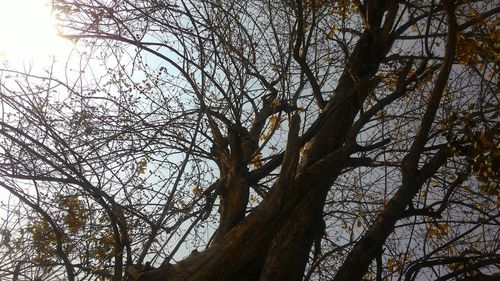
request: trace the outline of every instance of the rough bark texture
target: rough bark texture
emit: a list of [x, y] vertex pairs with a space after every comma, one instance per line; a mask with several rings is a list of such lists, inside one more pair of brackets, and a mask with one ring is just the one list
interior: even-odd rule
[[[151, 280], [239, 280], [244, 277], [248, 280], [301, 280], [311, 246], [321, 230], [322, 211], [328, 189], [348, 162], [349, 153], [352, 149], [345, 141], [355, 117], [368, 93], [367, 86], [375, 73], [382, 59], [390, 47], [391, 42], [388, 34], [379, 28], [386, 6], [381, 5], [370, 7], [371, 25], [360, 38], [349, 59], [345, 70], [340, 79], [333, 99], [329, 101], [324, 110], [325, 117], [315, 135], [309, 142], [304, 156], [297, 171], [286, 167], [295, 166], [289, 163], [297, 160], [292, 157], [285, 157], [279, 179], [261, 205], [245, 218], [237, 210], [247, 195], [243, 190], [245, 175], [241, 168], [235, 170], [229, 169], [228, 184], [223, 194], [222, 226], [218, 230], [214, 241], [209, 248], [195, 257], [191, 257], [178, 264], [167, 272], [145, 273], [138, 280], [142, 281]], [[237, 159], [246, 159], [242, 157], [241, 139], [232, 141], [230, 136], [230, 143], [232, 159], [231, 167], [238, 167]], [[288, 147], [287, 152], [293, 148]]]

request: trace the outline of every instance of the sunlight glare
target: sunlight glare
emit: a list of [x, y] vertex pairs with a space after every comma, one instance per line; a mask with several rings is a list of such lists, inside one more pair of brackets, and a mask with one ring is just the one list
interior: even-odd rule
[[58, 36], [47, 0], [0, 0], [0, 59], [6, 59], [10, 61], [38, 60], [61, 55], [68, 54], [72, 47], [71, 42]]

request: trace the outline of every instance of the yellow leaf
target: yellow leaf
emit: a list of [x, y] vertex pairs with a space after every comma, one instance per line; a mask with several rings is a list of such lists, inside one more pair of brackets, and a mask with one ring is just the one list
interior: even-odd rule
[[145, 173], [148, 162], [149, 161], [145, 158], [141, 158], [137, 164], [136, 172], [139, 174], [143, 174]]
[[327, 34], [327, 38], [329, 39], [333, 39], [335, 33], [337, 29], [335, 24], [334, 23], [331, 29]]
[[257, 169], [262, 167], [262, 161], [261, 163], [262, 154], [260, 153], [255, 153], [251, 161], [251, 164]]

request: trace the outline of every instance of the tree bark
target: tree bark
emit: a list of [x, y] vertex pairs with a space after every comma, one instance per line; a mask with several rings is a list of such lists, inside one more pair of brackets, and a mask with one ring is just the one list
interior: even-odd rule
[[457, 26], [451, 3], [446, 3], [449, 27], [445, 55], [445, 60], [442, 65], [435, 85], [431, 93], [431, 98], [421, 123], [420, 129], [410, 150], [403, 161], [402, 165], [403, 175], [403, 181], [402, 185], [388, 203], [377, 219], [350, 252], [347, 258], [339, 270], [334, 281], [342, 281], [361, 280], [363, 276], [367, 271], [369, 266], [375, 257], [381, 254], [383, 244], [395, 228], [396, 223], [401, 217], [406, 208], [410, 205], [413, 198], [420, 189], [422, 184], [434, 174], [445, 162], [449, 153], [447, 148], [442, 148], [433, 159], [426, 164], [423, 168], [418, 169], [418, 164], [423, 150], [443, 92], [445, 88], [453, 60], [456, 46]]
[[[222, 231], [217, 231], [216, 237], [209, 248], [195, 257], [190, 257], [176, 265], [168, 271], [149, 272], [142, 274], [138, 280], [142, 281], [151, 280], [235, 280], [243, 276], [249, 276], [247, 280], [298, 280], [302, 279], [310, 248], [320, 229], [323, 206], [328, 190], [348, 160], [349, 149], [344, 146], [347, 134], [367, 94], [366, 86], [376, 72], [383, 57], [391, 45], [388, 37], [379, 31], [375, 32], [367, 30], [360, 38], [349, 59], [349, 69], [345, 70], [340, 79], [333, 98], [324, 109], [326, 116], [317, 133], [308, 143], [308, 147], [296, 173], [286, 167], [287, 159], [283, 161], [282, 171], [275, 185], [262, 203], [245, 218], [240, 221], [234, 220]], [[226, 188], [239, 190], [238, 185]], [[232, 153], [237, 152], [233, 147], [238, 148], [233, 142]]]

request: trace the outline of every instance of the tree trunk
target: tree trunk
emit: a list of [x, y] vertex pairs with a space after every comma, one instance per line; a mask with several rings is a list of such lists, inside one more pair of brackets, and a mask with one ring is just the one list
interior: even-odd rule
[[[311, 246], [315, 238], [321, 234], [321, 227], [323, 206], [329, 189], [343, 168], [347, 166], [352, 147], [345, 144], [346, 138], [358, 112], [368, 94], [368, 87], [383, 57], [389, 48], [390, 42], [387, 35], [381, 31], [367, 30], [360, 38], [349, 59], [349, 67], [341, 76], [333, 99], [326, 105], [323, 114], [325, 119], [320, 123], [316, 134], [309, 142], [303, 159], [298, 165], [297, 129], [290, 128], [285, 158], [282, 163], [280, 176], [262, 203], [246, 217], [239, 222], [233, 220], [230, 227], [216, 234], [216, 238], [207, 250], [193, 257], [189, 257], [167, 271], [149, 272], [142, 274], [138, 281], [161, 280], [165, 281], [182, 280], [301, 280]], [[384, 7], [374, 7], [372, 13], [383, 14]], [[236, 141], [231, 144], [232, 154], [238, 146]], [[240, 190], [242, 186], [238, 185], [227, 189], [235, 188]], [[237, 197], [241, 199], [241, 192], [236, 192]]]

